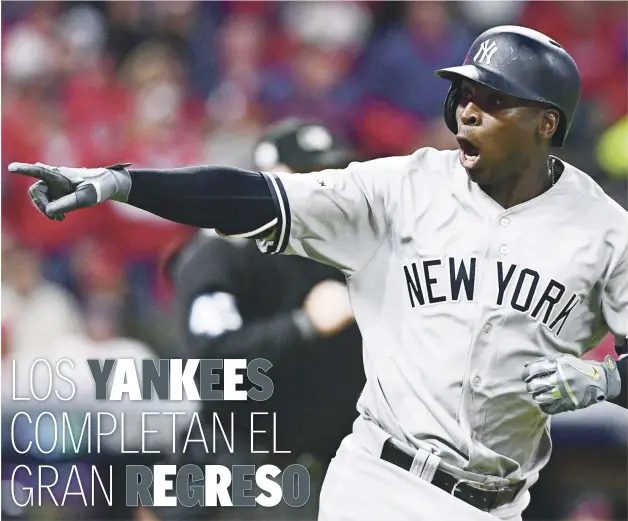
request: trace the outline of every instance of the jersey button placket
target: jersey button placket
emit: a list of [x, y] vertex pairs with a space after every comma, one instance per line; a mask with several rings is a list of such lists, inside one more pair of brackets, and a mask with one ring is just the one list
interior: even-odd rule
[[[478, 417], [478, 413], [474, 410], [473, 397], [475, 390], [480, 388], [482, 380], [474, 371], [487, 352], [491, 350], [491, 333], [494, 327], [489, 321], [482, 323], [476, 324], [474, 330], [474, 337], [471, 343], [467, 357], [461, 395], [456, 417], [459, 423], [470, 426], [474, 417]], [[500, 258], [499, 248], [510, 233], [505, 229], [511, 224], [510, 219], [500, 216], [489, 224], [490, 233], [487, 248], [486, 257], [489, 262], [494, 262]], [[486, 320], [493, 299], [490, 286], [487, 277], [483, 277], [483, 281], [478, 288], [478, 303], [480, 307], [479, 316]]]
[[[499, 225], [500, 224], [502, 228], [508, 228], [511, 223], [511, 222], [510, 218], [506, 217], [502, 217], [499, 221]], [[499, 249], [500, 255], [504, 256], [508, 255], [509, 251], [509, 248], [507, 244], [502, 244]]]

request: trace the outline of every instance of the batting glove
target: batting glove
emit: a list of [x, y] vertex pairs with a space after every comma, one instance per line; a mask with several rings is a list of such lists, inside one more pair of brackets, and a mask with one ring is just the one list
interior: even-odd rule
[[563, 354], [552, 357], [539, 359], [526, 365], [522, 377], [530, 394], [543, 412], [550, 415], [585, 408], [599, 402], [612, 399], [619, 395], [621, 388], [621, 380], [615, 361], [608, 355], [602, 363], [598, 362], [582, 360], [572, 355]]
[[31, 177], [38, 180], [29, 189], [29, 195], [36, 208], [43, 214], [51, 219], [60, 221], [65, 218], [65, 213], [82, 208], [87, 208], [108, 200], [126, 202], [131, 188], [131, 178], [126, 169], [130, 164], [119, 164], [104, 168], [74, 168], [49, 166], [41, 163], [32, 164], [22, 163], [11, 163], [8, 168], [10, 172]]

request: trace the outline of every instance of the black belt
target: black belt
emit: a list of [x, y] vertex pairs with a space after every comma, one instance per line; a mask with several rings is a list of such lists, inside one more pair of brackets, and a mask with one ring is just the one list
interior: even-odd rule
[[[490, 490], [472, 485], [470, 482], [460, 479], [442, 470], [437, 468], [431, 483], [442, 490], [479, 509], [487, 512], [513, 501], [524, 485], [525, 480], [512, 487]], [[414, 458], [394, 445], [389, 439], [384, 444], [381, 455], [382, 459], [398, 466], [406, 471], [410, 471]]]

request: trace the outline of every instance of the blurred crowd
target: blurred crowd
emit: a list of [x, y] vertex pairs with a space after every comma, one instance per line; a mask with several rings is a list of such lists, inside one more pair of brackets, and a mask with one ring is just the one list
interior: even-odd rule
[[122, 336], [137, 338], [161, 355], [175, 349], [169, 316], [171, 289], [161, 270], [169, 252], [196, 231], [114, 202], [68, 216], [62, 224], [38, 216], [28, 200], [27, 189], [32, 180], [6, 175], [6, 165], [12, 161], [94, 167], [129, 161], [136, 167], [165, 168], [210, 162], [251, 168], [254, 146], [266, 124], [287, 116], [314, 116], [345, 136], [362, 158], [412, 153], [418, 147], [456, 148], [456, 143], [442, 121], [443, 104], [449, 84], [432, 76], [433, 69], [461, 63], [471, 42], [483, 29], [500, 24], [516, 24], [538, 29], [561, 43], [575, 58], [583, 77], [583, 98], [567, 146], [556, 154], [592, 175], [621, 205], [628, 205], [627, 113], [628, 45], [628, 8], [626, 2], [193, 2], [180, 0], [160, 2], [2, 2], [2, 354], [27, 350], [45, 352], [48, 342], [63, 335], [79, 333], [92, 344]]
[[253, 148], [264, 125], [288, 115], [315, 116], [346, 136], [363, 158], [409, 153], [421, 146], [452, 148], [456, 145], [442, 120], [442, 108], [448, 84], [431, 75], [435, 68], [460, 63], [474, 37], [488, 26], [513, 22], [542, 30], [563, 44], [575, 56], [584, 80], [583, 102], [563, 156], [595, 177], [624, 205], [626, 192], [625, 164], [617, 166], [619, 152], [612, 138], [625, 127], [628, 65], [626, 3], [615, 2], [536, 3], [520, 2], [139, 2], [8, 2], [2, 4], [2, 227], [5, 249], [18, 245], [43, 259], [43, 275], [83, 300], [105, 290], [129, 297], [119, 307], [135, 306], [136, 322], [168, 305], [168, 286], [158, 277], [160, 261], [169, 247], [193, 231], [114, 202], [92, 211], [69, 216], [62, 226], [35, 215], [25, 192], [30, 180], [7, 176], [5, 165], [14, 160], [60, 165], [101, 166], [127, 161], [138, 167], [171, 167], [202, 163], [221, 163], [250, 168]]

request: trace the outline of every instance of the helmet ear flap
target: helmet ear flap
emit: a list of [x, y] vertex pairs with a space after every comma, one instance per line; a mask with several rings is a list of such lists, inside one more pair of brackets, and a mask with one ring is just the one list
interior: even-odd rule
[[460, 100], [460, 85], [457, 83], [452, 83], [446, 98], [444, 108], [444, 116], [445, 122], [448, 128], [452, 133], [457, 134], [457, 129], [456, 110]]

